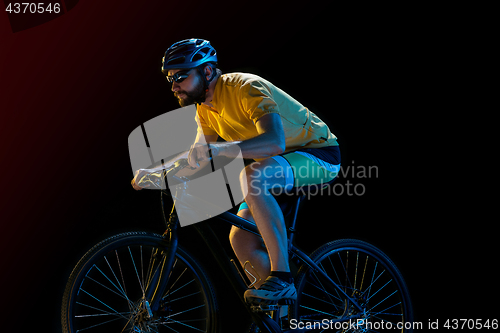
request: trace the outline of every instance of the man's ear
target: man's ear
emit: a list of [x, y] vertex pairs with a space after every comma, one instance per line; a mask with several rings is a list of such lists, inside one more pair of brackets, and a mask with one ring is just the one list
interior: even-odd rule
[[214, 70], [213, 70], [212, 66], [208, 65], [206, 67], [205, 65], [204, 72], [205, 76], [209, 82], [213, 79], [214, 74]]

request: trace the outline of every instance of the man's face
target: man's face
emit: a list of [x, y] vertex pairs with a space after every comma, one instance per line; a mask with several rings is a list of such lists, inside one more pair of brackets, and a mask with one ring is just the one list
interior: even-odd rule
[[168, 76], [172, 76], [177, 73], [184, 73], [190, 75], [185, 79], [181, 82], [177, 82], [173, 81], [171, 90], [174, 92], [174, 96], [177, 98], [180, 105], [182, 107], [193, 104], [198, 100], [203, 99], [205, 93], [202, 80], [199, 75], [197, 69], [185, 70], [172, 69], [168, 71]]

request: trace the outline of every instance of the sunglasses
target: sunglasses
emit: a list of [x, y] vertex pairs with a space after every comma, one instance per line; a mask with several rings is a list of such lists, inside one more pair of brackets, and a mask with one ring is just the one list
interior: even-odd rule
[[192, 70], [190, 69], [191, 70], [181, 71], [180, 71], [171, 76], [168, 76], [167, 74], [166, 78], [169, 83], [173, 83], [174, 81], [177, 83], [179, 83], [188, 78], [190, 74], [188, 73]]

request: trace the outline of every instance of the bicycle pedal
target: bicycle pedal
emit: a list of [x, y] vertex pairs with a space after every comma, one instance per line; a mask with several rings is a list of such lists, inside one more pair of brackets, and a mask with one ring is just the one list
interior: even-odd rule
[[275, 311], [279, 310], [281, 306], [277, 304], [257, 304], [259, 305], [253, 304], [255, 305], [251, 305], [251, 310], [254, 312], [264, 312]]
[[251, 305], [270, 304], [277, 304], [277, 301], [253, 297], [245, 297], [245, 301]]

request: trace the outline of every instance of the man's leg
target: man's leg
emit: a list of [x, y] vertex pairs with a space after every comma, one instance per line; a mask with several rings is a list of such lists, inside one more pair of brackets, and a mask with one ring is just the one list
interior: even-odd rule
[[[244, 230], [233, 226], [230, 233], [230, 240], [232, 247], [240, 262], [243, 268], [243, 266], [246, 261], [250, 261], [255, 270], [261, 278], [261, 281], [255, 283], [255, 288], [259, 288], [270, 273], [271, 270], [269, 256], [262, 238], [259, 236]], [[241, 209], [237, 215], [250, 221], [254, 221], [249, 209]], [[251, 282], [252, 278], [248, 276]]]
[[244, 296], [247, 301], [253, 303], [270, 302], [275, 304], [281, 300], [295, 300], [297, 296], [296, 290], [290, 273], [288, 261], [288, 249], [286, 228], [282, 211], [275, 198], [270, 194], [270, 190], [276, 187], [284, 188], [286, 182], [283, 167], [275, 160], [271, 158], [251, 164], [245, 169], [246, 173], [240, 179], [242, 187], [247, 188], [246, 202], [263, 239], [270, 259], [270, 274], [258, 289], [250, 289], [245, 292]]
[[285, 186], [284, 171], [280, 164], [273, 159], [270, 158], [262, 161], [253, 163], [245, 168], [246, 176], [241, 178], [242, 186], [246, 186], [248, 192], [245, 200], [248, 205], [252, 216], [262, 236], [270, 258], [271, 271], [289, 272], [287, 236], [285, 223], [282, 211], [276, 200], [268, 191], [274, 187], [279, 187], [283, 188]]

